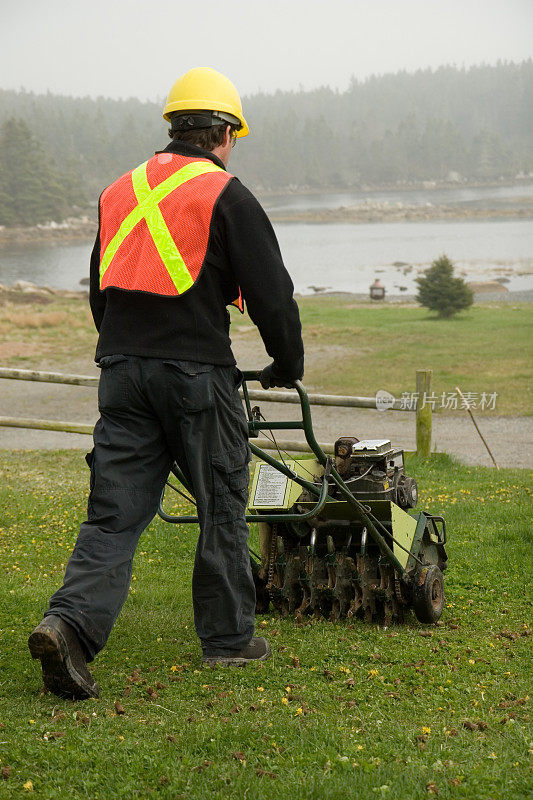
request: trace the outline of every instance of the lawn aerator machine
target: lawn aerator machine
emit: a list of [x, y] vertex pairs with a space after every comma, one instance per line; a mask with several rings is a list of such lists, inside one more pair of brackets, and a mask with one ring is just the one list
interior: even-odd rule
[[[261, 554], [250, 554], [257, 592], [257, 613], [267, 613], [270, 603], [284, 615], [294, 614], [299, 618], [310, 613], [332, 619], [359, 616], [367, 621], [380, 620], [386, 626], [403, 620], [405, 610], [412, 607], [419, 621], [432, 624], [440, 618], [444, 603], [443, 573], [446, 567], [446, 525], [443, 517], [424, 512], [413, 512], [418, 500], [416, 480], [406, 475], [403, 450], [392, 447], [388, 440], [360, 440], [355, 437], [340, 437], [335, 443], [334, 458], [325, 454], [315, 439], [307, 393], [300, 380], [293, 383], [300, 400], [301, 420], [266, 422], [257, 407], [252, 408], [247, 383], [259, 379], [259, 371], [244, 372], [243, 390], [250, 439], [257, 438], [258, 431], [303, 430], [313, 456], [298, 458], [285, 457], [280, 450], [278, 460], [250, 441], [251, 450], [258, 460], [255, 464], [246, 521], [258, 524]], [[197, 516], [173, 516], [163, 510], [163, 493], [158, 513], [165, 521], [173, 523], [198, 523]], [[171, 471], [188, 492], [192, 493], [179, 467], [175, 463]]]

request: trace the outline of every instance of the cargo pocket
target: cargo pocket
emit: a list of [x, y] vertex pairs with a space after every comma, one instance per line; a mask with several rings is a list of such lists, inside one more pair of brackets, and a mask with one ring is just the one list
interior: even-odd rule
[[98, 365], [101, 370], [98, 392], [98, 405], [100, 410], [113, 409], [118, 410], [128, 408], [130, 402], [129, 389], [128, 370], [130, 363], [125, 355], [112, 355], [103, 357], [99, 360]]
[[204, 411], [214, 406], [214, 396], [212, 380], [213, 365], [181, 360], [165, 360], [164, 363], [167, 370], [167, 388], [178, 412], [182, 410], [187, 413]]
[[247, 444], [228, 450], [215, 453], [211, 457], [213, 485], [213, 523], [218, 524], [226, 523], [240, 518], [244, 513], [248, 498], [249, 474], [248, 463], [250, 459], [250, 451]]

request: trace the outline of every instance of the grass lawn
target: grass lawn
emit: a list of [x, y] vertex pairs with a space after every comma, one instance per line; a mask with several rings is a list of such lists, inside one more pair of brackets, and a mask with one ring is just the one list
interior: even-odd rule
[[[40, 692], [40, 669], [27, 652], [26, 639], [59, 581], [85, 509], [88, 472], [80, 452], [5, 452], [0, 453], [0, 777], [0, 798], [151, 798], [198, 800], [217, 798], [305, 800], [312, 798], [461, 798], [501, 800], [529, 797], [533, 786], [527, 762], [533, 736], [530, 726], [531, 502], [527, 471], [459, 467], [443, 455], [426, 462], [411, 459], [408, 466], [421, 488], [421, 507], [446, 515], [449, 533], [446, 609], [439, 627], [422, 627], [409, 615], [406, 625], [385, 630], [355, 620], [335, 624], [314, 620], [300, 627], [291, 619], [260, 617], [256, 625], [272, 643], [273, 658], [263, 666], [227, 670], [202, 668], [192, 620], [190, 582], [196, 530], [154, 521], [140, 541], [130, 595], [107, 646], [92, 667], [101, 686], [101, 698], [77, 705]], [[423, 313], [410, 309], [398, 335], [419, 318], [421, 328], [434, 325], [423, 320]], [[375, 311], [394, 328], [393, 317], [404, 313], [392, 310]], [[315, 312], [312, 304], [303, 308], [307, 322]], [[334, 309], [327, 326], [340, 327]], [[490, 329], [488, 317], [480, 336]]]
[[[533, 336], [533, 306], [529, 304], [477, 305], [453, 319], [438, 319], [425, 309], [416, 306], [398, 307], [390, 305], [355, 305], [349, 301], [326, 297], [300, 301], [304, 334], [307, 344], [324, 343], [323, 357], [306, 365], [305, 383], [316, 390], [340, 394], [373, 395], [378, 388], [386, 389], [399, 398], [403, 392], [415, 392], [415, 370], [429, 368], [433, 369], [433, 390], [440, 399], [441, 392], [454, 392], [457, 384], [463, 392], [488, 393], [497, 392], [496, 414], [531, 414], [533, 407], [531, 359], [524, 344]], [[327, 349], [332, 345], [330, 357]]]
[[[307, 355], [305, 382], [310, 391], [373, 396], [380, 387], [398, 396], [415, 391], [415, 370], [433, 368], [433, 390], [439, 399], [443, 392], [454, 392], [457, 385], [465, 392], [497, 394], [496, 409], [485, 413], [504, 415], [531, 414], [533, 408], [531, 359], [526, 345], [533, 337], [533, 304], [495, 304], [477, 305], [452, 320], [437, 320], [426, 310], [414, 305], [406, 306], [355, 304], [351, 299], [322, 297], [299, 299]], [[86, 300], [58, 298], [44, 306], [34, 302], [20, 305], [7, 301], [0, 309], [0, 365], [37, 368], [46, 363], [57, 371], [76, 371], [76, 361], [89, 359], [95, 351], [96, 335]], [[232, 316], [232, 336], [237, 354], [264, 351], [248, 317], [235, 312]], [[257, 368], [263, 366], [264, 356], [258, 356]]]

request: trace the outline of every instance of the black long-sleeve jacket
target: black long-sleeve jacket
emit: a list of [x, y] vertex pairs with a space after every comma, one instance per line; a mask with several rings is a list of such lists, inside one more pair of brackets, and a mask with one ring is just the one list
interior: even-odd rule
[[[254, 195], [233, 177], [219, 196], [213, 214], [206, 258], [199, 277], [191, 288], [181, 296], [169, 297], [109, 287], [104, 292], [99, 289], [100, 242], [98, 233], [91, 257], [90, 276], [90, 305], [99, 336], [95, 360], [107, 355], [118, 354], [180, 359], [223, 365], [235, 364], [229, 336], [230, 317], [226, 306], [236, 298], [240, 287], [250, 317], [258, 328], [268, 353], [274, 361], [276, 372], [290, 381], [303, 375], [303, 346], [298, 308], [293, 296], [293, 283], [283, 263], [278, 243], [270, 221]], [[172, 141], [165, 151], [187, 156], [208, 158], [223, 169], [223, 163], [213, 154], [188, 143]]]

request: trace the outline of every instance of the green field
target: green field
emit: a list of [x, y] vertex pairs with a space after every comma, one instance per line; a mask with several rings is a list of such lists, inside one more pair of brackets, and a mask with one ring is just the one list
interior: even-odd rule
[[531, 752], [531, 514], [530, 475], [525, 471], [461, 467], [442, 455], [425, 462], [411, 459], [407, 466], [421, 486], [421, 507], [446, 516], [449, 532], [449, 568], [446, 575], [447, 606], [439, 627], [423, 627], [409, 615], [406, 625], [385, 630], [356, 620], [333, 624], [314, 620], [302, 626], [272, 614], [258, 619], [257, 626], [272, 643], [273, 658], [262, 666], [226, 670], [202, 668], [192, 620], [190, 582], [196, 531], [154, 521], [142, 538], [137, 552], [131, 592], [107, 646], [93, 664], [102, 698], [77, 705], [40, 692], [40, 669], [29, 657], [25, 641], [59, 582], [84, 512], [89, 475], [80, 452], [5, 452], [0, 453], [0, 686], [0, 798], [34, 797], [103, 800], [156, 797], [165, 799], [243, 798], [291, 800], [365, 798], [461, 798], [503, 800], [529, 797], [533, 786], [527, 758]]
[[[363, 306], [331, 298], [303, 300], [300, 304], [306, 345], [324, 344], [323, 357], [307, 362], [305, 382], [318, 390], [341, 394], [372, 395], [380, 387], [397, 396], [415, 390], [415, 370], [429, 368], [433, 369], [433, 390], [440, 398], [441, 392], [453, 392], [458, 384], [463, 392], [498, 392], [496, 412], [500, 414], [531, 414], [533, 410], [532, 360], [526, 344], [533, 338], [533, 307], [529, 304], [478, 305], [452, 319], [437, 319], [425, 309], [416, 306], [396, 307], [391, 305]], [[328, 359], [328, 346], [332, 357]]]

